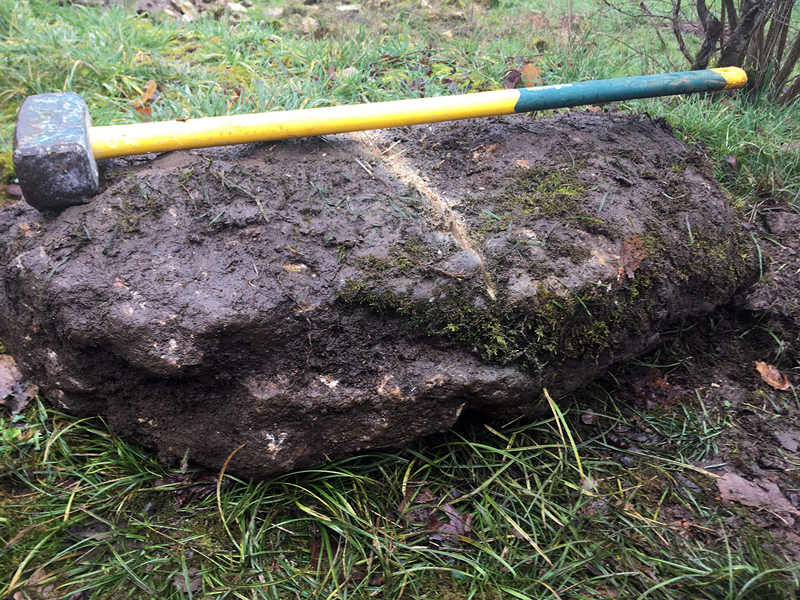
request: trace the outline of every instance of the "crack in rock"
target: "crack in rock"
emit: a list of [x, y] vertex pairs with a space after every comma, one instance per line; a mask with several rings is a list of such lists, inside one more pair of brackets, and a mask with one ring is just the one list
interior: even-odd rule
[[433, 216], [431, 223], [435, 228], [450, 235], [462, 249], [472, 255], [478, 263], [488, 296], [495, 301], [496, 291], [483, 257], [471, 240], [468, 226], [453, 208], [457, 203], [447, 198], [432, 188], [420, 175], [418, 171], [401, 156], [402, 149], [390, 154], [389, 151], [397, 147], [399, 143], [387, 144], [384, 133], [380, 131], [367, 131], [347, 134], [349, 138], [355, 141], [397, 179], [403, 183], [416, 189], [430, 204]]

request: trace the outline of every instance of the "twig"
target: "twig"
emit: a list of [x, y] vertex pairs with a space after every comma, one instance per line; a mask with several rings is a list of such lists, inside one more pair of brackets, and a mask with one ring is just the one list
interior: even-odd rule
[[403, 253], [400, 256], [416, 265], [426, 269], [430, 269], [446, 276], [461, 279], [467, 278], [471, 275], [463, 272], [459, 273], [455, 273], [449, 272], [427, 264], [422, 263]]
[[695, 61], [687, 48], [681, 32], [679, 19], [681, 0], [673, 0], [672, 23], [672, 28], [680, 50], [689, 63], [691, 64]]
[[639, 55], [644, 55], [660, 68], [660, 69], [664, 71], [668, 71], [668, 68], [653, 57], [653, 56], [646, 52], [642, 51], [642, 50], [624, 42], [618, 37], [613, 36], [608, 34], [604, 32], [598, 31], [597, 33], [601, 35], [605, 36], [621, 44], [632, 50]]
[[656, 34], [662, 46], [663, 53], [669, 62], [674, 72], [677, 68], [670, 58], [669, 55], [666, 44], [659, 30], [654, 21], [654, 17], [647, 7], [644, 1], [639, 4], [643, 11], [647, 16], [650, 22], [652, 27]]

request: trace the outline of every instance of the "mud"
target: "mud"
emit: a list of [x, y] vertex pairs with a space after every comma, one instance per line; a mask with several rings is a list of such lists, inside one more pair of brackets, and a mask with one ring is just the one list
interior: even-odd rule
[[737, 297], [759, 276], [759, 263], [750, 234], [711, 177], [707, 157], [675, 140], [665, 125], [636, 117], [577, 114], [538, 121], [529, 115], [263, 145], [175, 153], [107, 163], [104, 190], [92, 203], [45, 216], [20, 203], [0, 211], [3, 257], [0, 296], [0, 336], [26, 374], [35, 378], [51, 401], [76, 415], [102, 414], [116, 431], [157, 449], [166, 462], [189, 458], [218, 469], [236, 449], [228, 470], [240, 476], [264, 477], [372, 448], [399, 447], [420, 436], [451, 427], [464, 409], [511, 417], [539, 412], [542, 387], [560, 397], [658, 345], [664, 332], [691, 323]]

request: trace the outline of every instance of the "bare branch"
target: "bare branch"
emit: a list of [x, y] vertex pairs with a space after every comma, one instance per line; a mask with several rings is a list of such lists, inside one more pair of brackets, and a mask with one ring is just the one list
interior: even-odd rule
[[719, 19], [709, 11], [704, 0], [696, 0], [696, 4], [698, 15], [704, 27], [705, 35], [702, 45], [692, 65], [692, 70], [697, 70], [706, 69], [712, 54], [716, 50], [718, 41], [723, 31], [723, 26]]
[[[766, 3], [762, 0], [746, 0], [742, 6], [738, 25], [723, 49], [719, 64], [722, 67], [734, 66], [741, 67], [744, 61], [745, 53], [756, 31], [762, 24], [773, 4], [772, 0]], [[698, 4], [704, 1], [698, 0]]]
[[651, 25], [657, 36], [660, 41], [664, 55], [669, 62], [673, 70], [677, 70], [677, 67], [671, 59], [665, 42], [660, 32], [658, 27], [654, 21], [654, 16], [648, 9], [644, 1], [640, 2], [640, 7], [648, 17], [650, 21]]
[[[795, 37], [789, 52], [780, 69], [773, 78], [773, 88], [776, 94], [780, 95], [783, 88], [800, 58], [800, 32]], [[800, 83], [800, 79], [792, 85], [791, 90], [795, 90], [793, 94], [789, 93], [789, 98], [795, 96], [800, 90], [796, 89]]]
[[692, 64], [694, 60], [691, 54], [688, 50], [685, 44], [680, 28], [680, 22], [679, 17], [681, 0], [673, 0], [672, 25], [673, 32], [678, 44], [680, 50], [689, 63]]

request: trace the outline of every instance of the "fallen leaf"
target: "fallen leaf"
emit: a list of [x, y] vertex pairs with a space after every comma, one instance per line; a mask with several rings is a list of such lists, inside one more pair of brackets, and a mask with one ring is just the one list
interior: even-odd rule
[[6, 406], [10, 411], [12, 416], [24, 410], [29, 402], [35, 397], [38, 388], [33, 384], [26, 382], [18, 369], [14, 360], [10, 355], [0, 355], [0, 406]]
[[551, 24], [549, 20], [545, 15], [543, 11], [534, 11], [532, 15], [529, 20], [532, 28], [535, 30], [551, 30]]
[[735, 501], [746, 506], [761, 508], [779, 516], [784, 523], [790, 526], [794, 524], [794, 516], [800, 516], [800, 511], [789, 502], [776, 484], [765, 480], [758, 480], [751, 482], [734, 473], [726, 473], [716, 482], [720, 492], [721, 499], [726, 502]]
[[627, 239], [623, 244], [620, 254], [620, 258], [622, 265], [622, 271], [629, 279], [634, 279], [635, 271], [640, 267], [641, 263], [646, 256], [641, 239], [639, 235], [634, 235]]
[[446, 39], [451, 40], [455, 37], [451, 30], [447, 30], [443, 32], [442, 31], [441, 36]]
[[301, 21], [301, 26], [304, 32], [308, 34], [311, 33], [317, 29], [319, 25], [318, 21], [312, 17], [304, 17]]
[[502, 85], [503, 89], [515, 89], [520, 85], [522, 81], [522, 77], [520, 72], [514, 69], [507, 71], [502, 81]]
[[352, 66], [349, 67], [341, 71], [340, 76], [346, 78], [358, 73], [358, 69]]
[[786, 375], [780, 372], [775, 366], [767, 364], [763, 362], [755, 362], [755, 366], [764, 381], [775, 389], [782, 391], [789, 390], [791, 386]]
[[729, 155], [726, 159], [727, 164], [733, 169], [736, 169], [738, 162], [737, 157], [734, 155]]
[[131, 104], [134, 108], [140, 108], [144, 107], [147, 103], [151, 101], [156, 93], [157, 89], [157, 83], [152, 79], [147, 82], [144, 91], [142, 95], [139, 99], [134, 100]]
[[20, 186], [15, 184], [8, 184], [5, 189], [5, 193], [10, 196], [18, 197], [22, 197], [22, 192]]
[[141, 115], [148, 118], [152, 118], [152, 110], [151, 106], [143, 106], [145, 107], [135, 108], [135, 111]]
[[529, 162], [524, 158], [521, 158], [516, 161], [515, 162], [515, 166], [522, 168], [526, 168], [524, 169], [530, 168]]
[[432, 514], [428, 523], [428, 527], [437, 533], [432, 534], [429, 539], [435, 542], [457, 542], [459, 537], [463, 537], [468, 536], [471, 531], [472, 513], [459, 513], [450, 503], [445, 503], [439, 509], [450, 521], [440, 521], [436, 515]]
[[582, 423], [589, 425], [593, 425], [597, 423], [599, 416], [590, 409], [586, 409], [588, 410], [581, 416]]
[[597, 106], [593, 105], [587, 105], [587, 110], [588, 110], [593, 113], [598, 114], [602, 113], [605, 111], [603, 109]]
[[543, 85], [543, 80], [541, 76], [541, 69], [533, 63], [526, 63], [523, 67], [521, 71], [522, 84], [526, 87], [532, 87], [536, 85]]

